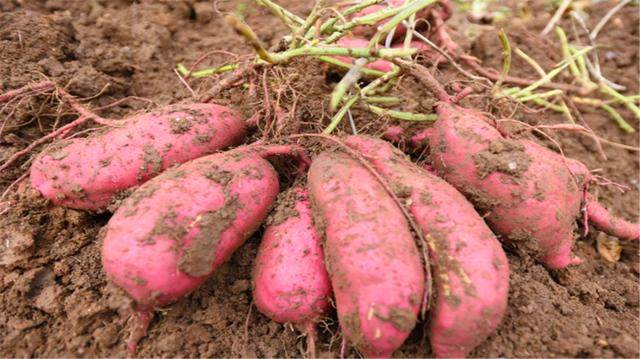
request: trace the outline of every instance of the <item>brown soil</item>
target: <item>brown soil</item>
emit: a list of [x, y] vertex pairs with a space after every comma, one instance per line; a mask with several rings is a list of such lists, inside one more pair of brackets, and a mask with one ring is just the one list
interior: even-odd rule
[[[246, 55], [252, 52], [226, 25], [209, 1], [181, 0], [146, 1], [0, 0], [0, 93], [46, 77], [66, 87], [72, 95], [85, 99], [94, 108], [128, 96], [144, 97], [159, 105], [191, 99], [191, 93], [172, 72], [177, 61], [189, 65], [205, 52], [216, 49]], [[8, 192], [13, 207], [0, 218], [0, 357], [118, 357], [126, 355], [127, 318], [130, 303], [126, 296], [107, 281], [100, 265], [100, 230], [110, 217], [51, 206], [27, 185], [22, 183]], [[471, 354], [475, 356], [532, 357], [639, 357], [639, 275], [637, 246], [627, 246], [619, 262], [609, 263], [596, 252], [596, 233], [592, 232], [586, 239], [577, 241], [576, 252], [586, 263], [562, 271], [549, 271], [526, 255], [507, 249], [511, 270], [509, 309], [500, 329]], [[250, 276], [260, 234], [250, 239], [211, 279], [189, 296], [156, 315], [148, 336], [141, 343], [138, 355], [146, 357], [276, 357], [302, 356], [305, 340], [289, 328], [271, 321], [251, 307]], [[277, 105], [271, 135], [321, 130], [330, 118], [327, 97], [339, 76], [314, 60], [296, 60], [287, 66], [259, 71], [248, 79], [247, 86], [223, 92], [214, 102], [235, 107], [248, 117], [264, 108], [263, 77], [267, 79], [271, 105]], [[554, 132], [554, 139], [562, 145], [566, 155], [583, 161], [590, 169], [601, 169], [600, 174], [629, 187], [625, 194], [608, 185], [593, 190], [616, 215], [637, 220], [639, 213], [639, 164], [637, 153], [605, 145], [606, 161], [599, 157], [593, 139], [568, 132]], [[616, 15], [599, 37], [603, 74], [638, 93], [638, 8], [626, 7]], [[46, 95], [23, 102], [0, 137], [0, 162], [59, 123], [68, 122], [75, 117]], [[555, 42], [536, 36], [551, 16], [543, 1], [529, 1], [530, 20], [515, 20], [506, 28], [512, 42], [548, 68], [561, 59]], [[276, 44], [285, 29], [274, 16], [247, 0], [215, 2], [221, 10], [240, 13], [270, 47]], [[512, 116], [531, 124], [564, 122], [563, 116], [547, 112], [534, 112], [505, 103], [492, 103], [485, 94], [464, 100], [499, 117]], [[602, 111], [581, 107], [582, 121], [604, 138], [638, 147], [638, 136], [624, 134]], [[453, 36], [488, 66], [500, 68], [500, 46], [491, 28], [472, 41], [461, 35]], [[405, 99], [404, 110], [430, 113], [434, 98], [411, 78], [403, 79], [393, 93]], [[340, 343], [335, 313], [322, 324], [317, 344], [320, 357], [339, 356]], [[420, 324], [396, 356], [422, 357], [432, 355]], [[361, 133], [382, 134], [387, 120], [357, 109], [352, 112]], [[131, 100], [101, 112], [103, 116], [117, 118], [145, 109], [150, 103]], [[24, 172], [28, 163], [0, 173], [0, 192]], [[607, 1], [585, 10], [591, 15], [590, 27], [610, 8]], [[513, 58], [512, 75], [531, 76], [533, 72], [519, 58]], [[289, 10], [306, 15], [313, 2], [287, 1]], [[447, 82], [463, 78], [446, 64], [438, 76]], [[210, 88], [216, 80], [191, 81], [195, 92]], [[233, 60], [218, 52], [200, 66]], [[467, 21], [456, 19], [454, 28], [461, 34], [469, 29]], [[623, 108], [620, 113], [638, 130], [638, 122]], [[537, 139], [553, 148], [549, 140]], [[345, 355], [357, 356], [350, 348]], [[338, 130], [349, 131], [347, 123]]]

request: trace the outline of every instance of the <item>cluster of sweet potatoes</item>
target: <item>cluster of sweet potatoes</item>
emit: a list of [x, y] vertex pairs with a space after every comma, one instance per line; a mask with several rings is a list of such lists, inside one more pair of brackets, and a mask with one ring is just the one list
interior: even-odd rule
[[[31, 184], [55, 204], [96, 211], [116, 207], [103, 237], [102, 263], [107, 276], [135, 300], [136, 322], [129, 341], [131, 351], [144, 335], [154, 309], [173, 303], [197, 288], [266, 221], [264, 234], [255, 262], [253, 295], [258, 309], [273, 320], [295, 324], [308, 334], [309, 349], [313, 352], [315, 324], [328, 314], [334, 302], [344, 337], [367, 357], [388, 357], [399, 348], [419, 321], [420, 308], [430, 308], [426, 325], [433, 352], [438, 357], [464, 357], [497, 328], [506, 309], [509, 280], [508, 260], [494, 232], [504, 240], [517, 241], [527, 248], [533, 248], [543, 262], [554, 269], [579, 262], [571, 256], [572, 230], [583, 205], [594, 226], [622, 238], [638, 239], [638, 226], [616, 218], [583, 193], [590, 174], [582, 164], [562, 157], [534, 143], [506, 138], [480, 114], [443, 101], [436, 107], [440, 118], [434, 126], [413, 138], [416, 145], [428, 143], [431, 150], [431, 164], [440, 177], [412, 163], [410, 159], [386, 141], [364, 136], [349, 136], [342, 141], [343, 147], [323, 152], [310, 161], [298, 145], [250, 144], [215, 153], [244, 141], [246, 124], [236, 112], [216, 105], [196, 104], [169, 107], [123, 121], [114, 127], [88, 137], [59, 142], [36, 157], [31, 170]], [[298, 159], [302, 171], [309, 167], [306, 185], [297, 185], [280, 194], [278, 174], [265, 157], [287, 154]]]
[[[224, 152], [214, 152], [242, 143], [246, 133], [245, 121], [234, 111], [217, 105], [191, 104], [165, 108], [128, 119], [91, 136], [58, 142], [37, 156], [31, 168], [31, 184], [54, 204], [94, 211], [116, 208], [104, 231], [102, 261], [106, 275], [135, 300], [135, 324], [128, 344], [131, 351], [145, 334], [154, 309], [164, 307], [196, 289], [264, 222], [273, 206], [257, 256], [254, 277], [254, 299], [259, 310], [276, 321], [293, 323], [309, 334], [309, 348], [313, 351], [314, 325], [329, 312], [333, 299], [344, 335], [363, 355], [387, 357], [400, 347], [418, 321], [419, 311], [431, 297], [429, 327], [434, 352], [439, 356], [465, 355], [496, 328], [505, 310], [509, 267], [498, 241], [464, 197], [439, 178], [415, 166], [388, 142], [361, 136], [348, 137], [345, 142], [359, 158], [335, 149], [318, 155], [311, 164], [306, 186], [297, 186], [281, 193], [277, 173], [265, 157], [282, 154], [296, 156], [304, 170], [309, 162], [302, 148], [292, 145], [247, 144]], [[435, 293], [429, 293], [428, 262], [434, 266]], [[416, 222], [425, 242], [416, 243], [409, 222]], [[423, 262], [421, 249], [429, 253], [430, 261]]]

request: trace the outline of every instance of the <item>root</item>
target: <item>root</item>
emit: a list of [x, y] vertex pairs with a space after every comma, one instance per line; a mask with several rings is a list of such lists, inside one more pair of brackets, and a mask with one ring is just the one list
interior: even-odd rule
[[271, 99], [268, 87], [267, 80], [267, 71], [266, 67], [263, 71], [262, 81], [263, 83], [264, 100], [263, 105], [265, 109], [265, 116], [264, 114], [265, 124], [262, 136], [263, 140], [267, 139], [269, 134], [272, 121], [272, 116], [271, 112], [272, 110]]
[[133, 322], [129, 338], [126, 344], [130, 355], [134, 356], [137, 349], [139, 343], [147, 334], [148, 329], [150, 322], [153, 317], [153, 313], [149, 310], [136, 309], [130, 318]]
[[410, 61], [395, 59], [397, 60], [392, 61], [408, 74], [413, 76], [438, 98], [438, 100], [447, 103], [453, 103], [452, 97], [448, 94], [444, 88], [426, 68], [419, 64]]
[[29, 172], [27, 171], [26, 171], [17, 179], [8, 186], [6, 187], [4, 191], [0, 197], [0, 215], [4, 214], [5, 213], [9, 210], [11, 206], [9, 201], [5, 202], [4, 201], [5, 198], [9, 193], [12, 188], [17, 185], [21, 182], [28, 176]]
[[50, 81], [45, 81], [34, 84], [25, 86], [18, 89], [9, 91], [4, 94], [0, 95], [0, 103], [4, 103], [9, 101], [17, 97], [35, 94], [43, 93], [51, 90], [56, 88], [56, 84]]
[[632, 223], [620, 218], [614, 216], [595, 199], [590, 195], [587, 194], [585, 206], [586, 212], [586, 218], [588, 215], [588, 221], [601, 231], [621, 239], [632, 240], [640, 240], [640, 225], [636, 223]]
[[306, 338], [307, 346], [306, 353], [308, 358], [316, 359], [316, 347], [315, 345], [316, 331], [314, 323], [309, 323], [306, 327], [305, 331], [306, 333]]
[[244, 336], [243, 344], [242, 353], [246, 353], [248, 344], [249, 336], [248, 329], [253, 307], [253, 300], [249, 305], [249, 309], [246, 317], [243, 330]]
[[61, 88], [57, 88], [52, 82], [43, 82], [38, 84], [24, 87], [20, 89], [14, 90], [0, 96], [0, 100], [8, 101], [19, 96], [32, 93], [42, 93], [55, 88], [61, 101], [68, 104], [80, 115], [77, 119], [66, 125], [58, 129], [53, 131], [37, 140], [33, 141], [30, 145], [14, 154], [0, 166], [0, 172], [6, 169], [13, 164], [16, 160], [29, 153], [38, 146], [54, 138], [64, 138], [72, 130], [88, 121], [92, 121], [102, 125], [109, 125], [111, 120], [99, 116], [76, 101], [77, 100], [65, 90]]
[[[495, 82], [500, 80], [501, 74], [496, 70], [483, 67], [477, 58], [461, 52], [459, 45], [453, 40], [449, 34], [441, 12], [435, 11], [431, 11], [435, 24], [435, 34], [443, 48], [449, 51], [450, 55], [455, 59], [459, 59], [465, 63], [477, 73]], [[568, 84], [549, 82], [539, 86], [544, 88], [557, 89], [569, 92], [581, 93], [584, 91], [581, 87]], [[528, 86], [535, 83], [538, 80], [522, 78], [508, 75], [502, 78], [503, 83], [504, 82], [522, 86]]]
[[268, 157], [282, 155], [286, 155], [294, 157], [298, 160], [298, 169], [300, 174], [304, 174], [311, 163], [311, 160], [308, 156], [305, 149], [298, 145], [293, 144], [287, 145], [265, 145], [261, 142], [257, 142], [247, 147], [251, 148], [255, 148], [258, 154], [262, 157]]
[[244, 77], [255, 70], [260, 65], [251, 63], [241, 67], [225, 78], [221, 80], [214, 86], [207, 91], [198, 101], [205, 103], [211, 101], [215, 97], [221, 92], [229, 88], [233, 87]]
[[[499, 80], [501, 75], [497, 70], [485, 68], [478, 63], [479, 60], [470, 55], [463, 54], [458, 57], [463, 61], [477, 73], [495, 82]], [[560, 83], [548, 82], [540, 85], [541, 88], [558, 89], [569, 92], [580, 93], [584, 92], [581, 87], [568, 84]], [[509, 75], [503, 77], [503, 82], [523, 86], [528, 86], [533, 84], [539, 80], [522, 78]]]

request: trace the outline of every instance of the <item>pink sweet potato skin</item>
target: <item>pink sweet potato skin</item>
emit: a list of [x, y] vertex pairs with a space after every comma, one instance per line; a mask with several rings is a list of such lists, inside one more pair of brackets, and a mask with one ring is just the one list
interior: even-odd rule
[[276, 321], [282, 323], [293, 323], [306, 330], [310, 328], [326, 314], [330, 308], [331, 285], [324, 263], [324, 256], [321, 245], [321, 238], [314, 225], [307, 190], [301, 187], [295, 187], [282, 194], [278, 199], [276, 209], [269, 219], [255, 260], [253, 296], [255, 304], [259, 311]]
[[279, 189], [277, 173], [269, 163], [254, 152], [241, 148], [231, 151], [202, 157], [173, 168], [144, 184], [122, 203], [108, 223], [102, 249], [102, 263], [107, 276], [130, 295], [145, 310], [164, 306], [182, 297], [197, 287], [237, 249], [259, 226], [266, 217]]
[[581, 262], [571, 252], [575, 222], [579, 215], [585, 179], [588, 170], [576, 161], [570, 161], [535, 143], [527, 140], [511, 140], [504, 138], [480, 113], [440, 102], [437, 108], [439, 119], [428, 136], [433, 166], [444, 179], [467, 196], [486, 217], [493, 229], [507, 240], [526, 247], [538, 254], [539, 259], [550, 268], [561, 268]]
[[118, 122], [114, 128], [93, 136], [63, 141], [37, 156], [31, 168], [31, 182], [43, 195], [55, 204], [79, 209], [104, 210], [121, 191], [141, 184], [172, 166], [239, 143], [244, 138], [246, 130], [244, 122], [239, 114], [225, 107], [211, 104], [189, 104], [170, 106]]
[[370, 357], [389, 357], [405, 340], [415, 325], [424, 290], [425, 276], [419, 253], [411, 234], [407, 222], [399, 208], [382, 186], [368, 170], [345, 154], [326, 151], [315, 158], [309, 170], [308, 179], [309, 194], [313, 204], [318, 228], [322, 228], [325, 237], [324, 250], [327, 266], [334, 292], [339, 321], [345, 336], [363, 355]]
[[414, 219], [423, 232], [430, 248], [430, 256], [435, 273], [434, 277], [435, 285], [434, 301], [431, 305], [428, 332], [434, 354], [438, 357], [464, 357], [491, 334], [501, 322], [507, 306], [509, 279], [509, 268], [505, 253], [494, 235], [464, 196], [446, 182], [416, 166], [388, 142], [364, 136], [349, 136], [344, 143], [361, 153], [390, 184], [399, 191], [398, 195], [405, 200]]

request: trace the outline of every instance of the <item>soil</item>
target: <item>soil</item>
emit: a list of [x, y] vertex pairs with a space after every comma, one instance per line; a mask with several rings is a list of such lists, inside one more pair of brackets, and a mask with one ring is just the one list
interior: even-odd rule
[[[215, 52], [198, 66], [202, 67], [251, 58], [252, 50], [226, 25], [220, 12], [234, 12], [250, 24], [266, 44], [274, 47], [286, 30], [271, 13], [247, 0], [231, 1], [160, 0], [156, 1], [0, 0], [0, 93], [46, 77], [67, 88], [69, 92], [95, 109], [131, 95], [147, 100], [128, 100], [99, 112], [103, 117], [120, 118], [154, 106], [189, 100], [193, 96], [172, 71], [178, 61], [190, 65], [209, 50], [225, 50], [234, 54]], [[0, 217], [0, 357], [126, 357], [124, 341], [129, 329], [130, 299], [107, 280], [100, 266], [100, 232], [111, 216], [107, 213], [97, 215], [50, 205], [24, 181], [6, 192], [11, 208]], [[511, 270], [508, 312], [499, 329], [470, 355], [485, 357], [638, 357], [640, 353], [639, 286], [638, 245], [625, 245], [619, 262], [607, 262], [596, 250], [597, 231], [593, 231], [577, 242], [575, 252], [585, 263], [565, 270], [550, 271], [526, 255], [506, 248]], [[290, 327], [277, 324], [256, 311], [251, 304], [251, 271], [260, 236], [258, 232], [203, 286], [179, 302], [157, 313], [147, 336], [139, 345], [139, 357], [298, 357], [304, 355], [304, 339]], [[299, 131], [320, 132], [331, 118], [326, 99], [341, 75], [315, 60], [299, 59], [285, 66], [258, 71], [247, 78], [246, 85], [222, 92], [214, 102], [240, 110], [247, 118], [271, 104], [274, 110], [263, 114], [274, 120], [268, 131], [257, 131], [252, 140], [265, 133], [274, 138]], [[572, 132], [556, 131], [551, 134], [567, 156], [579, 159], [602, 176], [629, 188], [623, 193], [614, 186], [597, 186], [591, 191], [617, 215], [636, 221], [639, 215], [639, 163], [637, 153], [603, 144], [606, 160], [602, 158], [593, 139]], [[602, 73], [638, 94], [638, 7], [628, 6], [616, 14], [599, 37]], [[0, 139], [0, 161], [57, 126], [75, 118], [73, 113], [48, 95], [24, 100], [9, 119]], [[562, 58], [554, 37], [537, 36], [551, 16], [545, 0], [508, 3], [518, 18], [504, 25], [511, 41], [548, 69]], [[459, 15], [452, 22], [454, 38], [487, 66], [501, 68], [501, 53], [495, 27], [472, 25]], [[486, 93], [471, 96], [462, 103], [488, 111], [497, 118], [511, 117], [533, 125], [565, 122], [561, 114], [537, 111], [491, 100]], [[588, 126], [605, 139], [637, 147], [638, 136], [625, 134], [602, 111], [584, 106], [577, 121]], [[435, 99], [411, 78], [405, 77], [392, 92], [404, 99], [402, 110], [430, 113]], [[340, 356], [340, 338], [334, 313], [320, 325], [317, 345], [320, 357]], [[395, 357], [424, 357], [432, 354], [420, 324]], [[352, 111], [359, 132], [381, 136], [389, 119], [376, 117], [361, 109]], [[2, 192], [28, 168], [28, 161], [0, 173], [0, 188]], [[610, 8], [609, 1], [584, 8], [591, 28]], [[438, 78], [447, 84], [466, 79], [447, 64], [439, 68]], [[309, 14], [313, 1], [279, 1], [294, 13]], [[514, 57], [511, 75], [530, 77], [534, 73], [521, 59]], [[216, 83], [215, 79], [189, 81], [194, 93], [201, 93]], [[638, 123], [624, 107], [616, 107], [637, 131]], [[537, 135], [536, 139], [554, 149], [552, 141]], [[348, 124], [342, 124], [337, 131], [350, 132]], [[569, 30], [570, 20], [562, 19], [562, 25]], [[358, 356], [349, 347], [346, 356]], [[413, 130], [422, 125], [402, 125]], [[93, 130], [90, 124], [80, 134]], [[265, 102], [265, 86], [270, 98]]]

